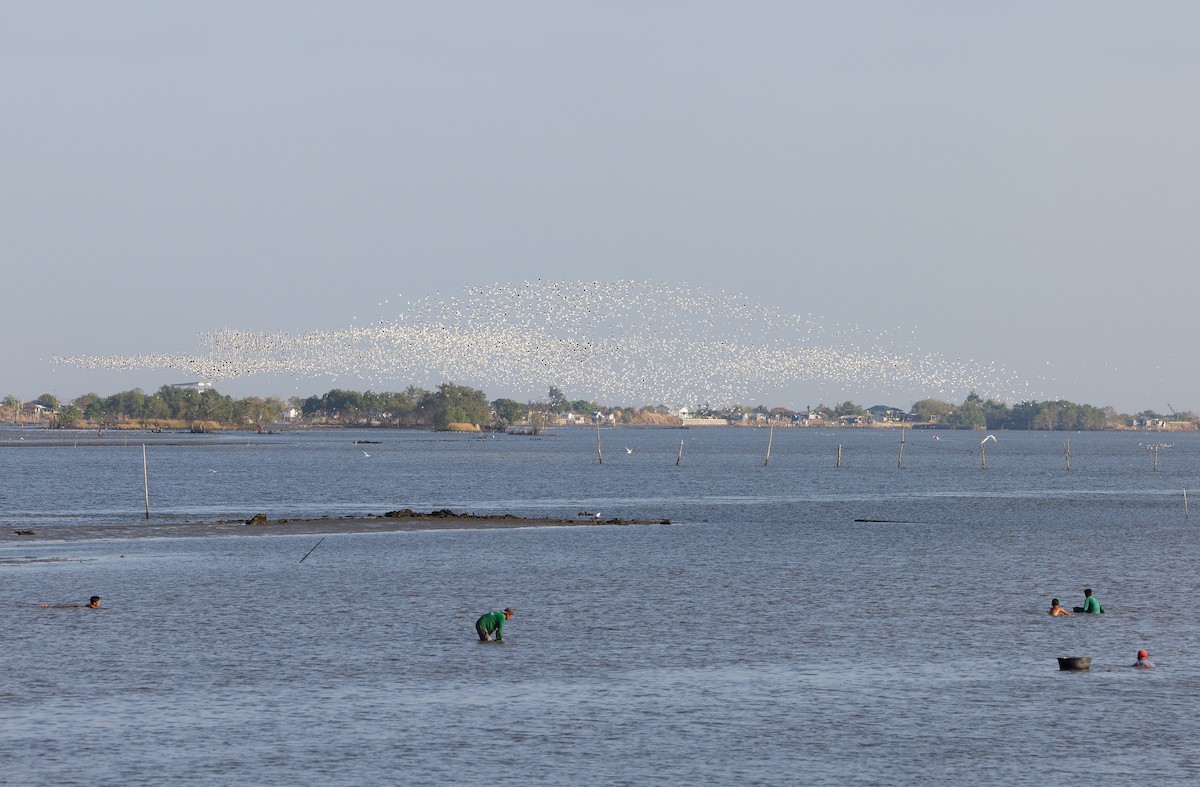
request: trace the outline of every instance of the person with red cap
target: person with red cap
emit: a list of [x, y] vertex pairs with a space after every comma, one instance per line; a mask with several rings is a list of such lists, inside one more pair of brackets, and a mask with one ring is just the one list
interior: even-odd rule
[[1148, 652], [1144, 649], [1142, 649], [1137, 652], [1137, 662], [1132, 666], [1136, 668], [1145, 669], [1153, 668], [1156, 666], [1149, 660]]

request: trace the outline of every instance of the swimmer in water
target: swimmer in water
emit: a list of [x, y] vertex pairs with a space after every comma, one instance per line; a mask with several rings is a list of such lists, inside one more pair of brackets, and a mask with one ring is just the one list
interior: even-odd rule
[[1150, 669], [1156, 666], [1150, 661], [1147, 650], [1142, 649], [1138, 651], [1136, 664], [1130, 666], [1141, 669]]
[[1049, 615], [1052, 616], [1070, 616], [1073, 615], [1060, 605], [1059, 599], [1053, 598], [1051, 604]]

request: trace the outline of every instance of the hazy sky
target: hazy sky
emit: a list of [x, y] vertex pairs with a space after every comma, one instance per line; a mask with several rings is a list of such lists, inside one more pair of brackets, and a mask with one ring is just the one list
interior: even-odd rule
[[[761, 2], [236, 2], [195, 3], [6, 3], [0, 14], [0, 241], [4, 259], [0, 395], [67, 397], [180, 382], [160, 370], [119, 373], [53, 365], [52, 355], [194, 352], [200, 332], [222, 327], [290, 331], [329, 330], [389, 315], [378, 303], [460, 293], [464, 286], [542, 279], [650, 280], [746, 294], [773, 308], [917, 335], [919, 346], [956, 358], [995, 362], [1026, 375], [1038, 395], [1133, 410], [1200, 409], [1195, 298], [1200, 196], [1200, 5], [1190, 2]], [[771, 404], [876, 403], [870, 387], [795, 386], [765, 395]], [[218, 385], [224, 393], [312, 394], [332, 388], [328, 380], [247, 378]], [[885, 403], [906, 407], [929, 392], [916, 390]], [[544, 392], [488, 390], [526, 400]]]

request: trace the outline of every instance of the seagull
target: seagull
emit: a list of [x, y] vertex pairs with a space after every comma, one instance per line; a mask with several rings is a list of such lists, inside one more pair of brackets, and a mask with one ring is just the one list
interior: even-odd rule
[[595, 512], [593, 516], [594, 516], [594, 518], [598, 519], [601, 517], [601, 513], [599, 512]]
[[626, 449], [627, 454], [631, 454], [633, 453], [633, 449], [629, 447], [626, 447], [625, 451]]
[[362, 451], [364, 457], [369, 458], [371, 455], [367, 452], [365, 451], [366, 450]]
[[981, 445], [989, 441], [996, 442], [996, 436], [989, 434], [980, 441]]

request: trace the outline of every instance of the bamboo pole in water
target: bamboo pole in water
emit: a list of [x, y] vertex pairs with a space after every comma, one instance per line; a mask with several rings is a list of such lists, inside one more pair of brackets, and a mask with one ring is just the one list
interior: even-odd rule
[[681, 438], [676, 463], [678, 467], [681, 463], [684, 450], [684, 442]]
[[773, 423], [770, 428], [769, 439], [766, 454], [764, 461], [764, 466], [768, 465], [771, 454], [773, 439]]
[[1184, 488], [1183, 495], [1185, 518], [1186, 520], [1188, 517], [1188, 511], [1187, 490]]
[[1067, 470], [1071, 470], [1070, 463], [1070, 459], [1071, 455], [1069, 442], [1069, 438], [1066, 439], [1064, 450], [1065, 467]]
[[146, 450], [146, 446], [143, 442], [142, 446], [143, 450], [144, 491], [145, 493], [145, 517], [148, 521], [150, 517], [150, 510], [148, 484], [148, 466]]
[[985, 447], [988, 441], [996, 441], [995, 435], [987, 435], [980, 441], [981, 457], [981, 468], [986, 469], [986, 452]]
[[905, 427], [902, 426], [901, 433], [901, 438], [897, 464], [897, 468], [903, 468], [903, 455], [905, 439]]
[[602, 465], [603, 461], [602, 455], [601, 444], [600, 423], [598, 419], [596, 422], [597, 450], [598, 458], [600, 464]]
[[842, 446], [840, 443], [837, 448], [836, 464], [835, 466], [840, 468], [842, 461]]

